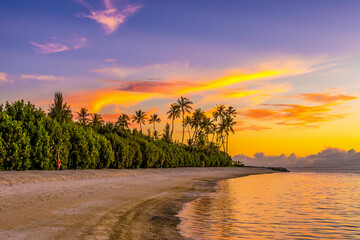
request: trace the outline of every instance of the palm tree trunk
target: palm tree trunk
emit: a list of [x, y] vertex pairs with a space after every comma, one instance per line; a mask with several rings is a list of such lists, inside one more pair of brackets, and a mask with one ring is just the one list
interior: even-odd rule
[[184, 123], [184, 111], [182, 111], [182, 126], [183, 124], [182, 128], [183, 127], [182, 139], [182, 143], [183, 145], [184, 137], [184, 132], [185, 128]]
[[211, 142], [214, 142], [214, 138], [216, 133], [214, 131]]
[[229, 134], [227, 132], [226, 141], [226, 153], [228, 153], [228, 138]]
[[171, 142], [172, 140], [173, 133], [174, 127], [174, 116], [172, 119], [172, 124], [171, 137]]

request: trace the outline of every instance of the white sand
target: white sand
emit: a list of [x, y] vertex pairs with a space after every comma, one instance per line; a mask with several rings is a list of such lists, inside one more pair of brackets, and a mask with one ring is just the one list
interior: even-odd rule
[[[202, 180], [216, 180], [241, 176], [250, 174], [269, 173], [274, 171], [260, 168], [177, 168], [174, 169], [105, 170], [30, 171], [20, 172], [0, 172], [0, 239], [145, 239], [181, 239], [177, 232], [176, 227], [178, 220], [175, 215], [183, 203], [192, 199], [200, 190], [209, 191], [209, 187], [201, 187]], [[193, 190], [194, 183], [198, 186]], [[188, 194], [191, 189], [193, 194]]]

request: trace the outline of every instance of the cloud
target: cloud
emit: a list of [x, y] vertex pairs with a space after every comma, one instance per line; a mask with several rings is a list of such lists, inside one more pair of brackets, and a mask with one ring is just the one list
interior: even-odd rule
[[170, 63], [160, 64], [156, 64], [134, 68], [120, 67], [110, 67], [94, 69], [91, 71], [102, 75], [108, 78], [113, 78], [119, 80], [127, 79], [136, 80], [142, 80], [151, 78], [153, 80], [157, 79], [158, 80], [163, 80], [172, 81], [170, 80], [176, 78], [179, 76], [183, 78], [187, 78], [190, 76], [186, 74], [195, 75], [194, 72], [189, 69], [189, 64], [186, 62], [172, 62]]
[[116, 59], [106, 58], [108, 59], [104, 59], [105, 62], [116, 62]]
[[271, 129], [270, 127], [261, 126], [255, 125], [251, 125], [249, 126], [237, 127], [233, 130], [236, 132], [248, 130], [255, 131], [261, 131]]
[[240, 112], [238, 113], [240, 114], [247, 117], [254, 119], [261, 120], [275, 120], [283, 117], [284, 116], [280, 113], [276, 111], [268, 109], [247, 109]]
[[208, 94], [203, 101], [207, 103], [212, 102], [217, 102], [227, 100], [231, 100], [236, 101], [241, 98], [245, 99], [245, 101], [249, 102], [253, 105], [257, 105], [270, 99], [272, 99], [276, 96], [283, 93], [288, 92], [291, 88], [289, 84], [259, 84], [249, 88], [245, 87], [229, 89], [220, 90], [213, 94]]
[[305, 93], [307, 94], [302, 94], [296, 95], [296, 97], [308, 101], [324, 103], [330, 104], [328, 103], [334, 103], [348, 101], [356, 99], [358, 99], [357, 97], [349, 95], [342, 94], [324, 93]]
[[183, 81], [179, 82], [164, 82], [151, 80], [143, 81], [137, 81], [123, 80], [125, 81], [109, 80], [105, 79], [101, 81], [115, 83], [119, 85], [117, 89], [121, 91], [138, 92], [155, 92], [167, 94], [178, 92], [176, 91], [186, 86], [194, 86], [197, 84], [195, 83], [191, 83]]
[[[135, 104], [147, 100], [154, 98], [172, 98], [175, 96], [186, 94], [193, 94], [208, 90], [218, 91], [221, 86], [226, 87], [227, 83], [222, 83], [220, 87], [220, 85], [215, 84], [214, 86], [207, 82], [195, 83], [187, 81], [156, 81], [152, 80], [144, 81], [126, 81], [106, 80], [102, 80], [109, 82], [116, 83], [117, 86], [111, 88], [96, 90], [90, 95], [94, 96], [101, 95], [101, 97], [96, 104], [96, 112], [107, 104], [116, 104], [118, 98], [122, 96], [131, 98], [129, 102], [119, 100], [117, 104]], [[243, 79], [246, 79], [250, 81], [250, 78], [257, 74], [250, 74], [250, 76], [243, 76]], [[128, 73], [121, 72], [117, 72], [118, 75], [126, 76]], [[221, 81], [215, 80], [210, 80], [210, 82], [219, 82]]]
[[113, 0], [103, 0], [103, 2], [105, 9], [101, 10], [97, 9], [98, 10], [91, 9], [92, 7], [83, 0], [81, 1], [77, 1], [90, 9], [90, 14], [77, 15], [87, 18], [91, 19], [102, 25], [104, 29], [106, 34], [110, 34], [117, 30], [120, 24], [124, 23], [127, 18], [137, 12], [143, 5], [129, 4], [120, 8], [115, 8]]
[[36, 52], [41, 54], [45, 54], [56, 53], [71, 50], [75, 50], [80, 48], [84, 46], [86, 42], [86, 38], [82, 38], [70, 40], [59, 40], [55, 38], [52, 38], [53, 41], [48, 43], [42, 44], [40, 44], [30, 41], [30, 44], [34, 45], [36, 48]]
[[351, 100], [358, 99], [356, 97], [345, 94], [318, 93], [317, 93], [309, 93], [305, 94], [299, 94], [294, 97], [314, 102], [319, 102], [324, 104], [312, 106], [297, 104], [262, 104], [262, 106], [266, 106], [268, 108], [250, 108], [240, 111], [239, 114], [246, 117], [262, 121], [275, 121], [277, 125], [295, 126], [318, 127], [317, 123], [330, 121], [345, 118], [349, 114], [341, 113], [333, 113], [337, 108], [337, 106]]
[[164, 98], [164, 96], [157, 93], [128, 92], [124, 91], [120, 91], [116, 89], [110, 88], [101, 89], [92, 91], [88, 91], [78, 92], [69, 96], [69, 102], [71, 102], [74, 107], [80, 107], [85, 105], [92, 112], [98, 112], [104, 107], [110, 105], [119, 105], [129, 107], [141, 102], [152, 99], [160, 98]]
[[65, 79], [63, 77], [59, 77], [51, 75], [42, 75], [28, 74], [25, 74], [21, 75], [21, 78], [24, 79], [31, 79], [41, 81], [52, 81], [61, 80]]
[[9, 82], [8, 78], [7, 77], [7, 73], [3, 72], [0, 72], [0, 84], [6, 83]]
[[288, 156], [283, 154], [278, 156], [271, 155], [267, 156], [263, 153], [257, 153], [252, 157], [247, 156], [242, 154], [234, 156], [232, 160], [238, 161], [242, 161], [245, 165], [254, 166], [271, 166], [294, 167], [347, 167], [360, 166], [360, 153], [352, 149], [348, 151], [342, 149], [336, 148], [327, 148], [316, 154], [309, 155], [305, 157], [297, 157], [294, 153]]
[[[246, 96], [252, 104], [257, 104], [272, 98], [276, 95], [288, 91], [290, 85], [286, 84], [263, 84], [262, 81], [281, 78], [306, 73], [313, 70], [310, 63], [303, 61], [295, 61], [291, 60], [291, 64], [284, 62], [269, 64], [260, 64], [250, 67], [246, 66], [236, 69], [225, 70], [207, 69], [199, 69], [195, 67], [190, 67], [188, 62], [175, 62], [163, 64], [157, 64], [135, 68], [116, 67], [104, 68], [98, 68], [91, 71], [105, 77], [99, 80], [108, 85], [104, 88], [85, 92], [87, 100], [82, 102], [94, 109], [91, 111], [98, 111], [109, 104], [132, 105], [152, 99], [172, 99], [181, 95], [185, 95], [189, 97], [196, 95], [206, 103], [218, 97], [227, 102]], [[251, 83], [257, 85], [247, 90], [244, 86]], [[82, 99], [81, 93], [76, 93], [75, 99]], [[129, 99], [129, 101], [121, 101], [122, 96]], [[99, 100], [95, 104], [95, 99]], [[80, 104], [81, 101], [75, 100]]]

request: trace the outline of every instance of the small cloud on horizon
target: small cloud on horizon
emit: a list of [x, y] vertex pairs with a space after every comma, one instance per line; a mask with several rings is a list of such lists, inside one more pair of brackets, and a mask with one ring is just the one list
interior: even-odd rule
[[352, 167], [356, 167], [360, 166], [360, 152], [357, 152], [353, 149], [348, 151], [338, 148], [326, 148], [318, 153], [310, 155], [303, 157], [298, 157], [293, 153], [287, 157], [285, 154], [277, 155], [266, 155], [262, 152], [257, 153], [250, 157], [243, 154], [235, 155], [233, 158], [234, 161], [240, 161], [249, 166], [281, 167]]

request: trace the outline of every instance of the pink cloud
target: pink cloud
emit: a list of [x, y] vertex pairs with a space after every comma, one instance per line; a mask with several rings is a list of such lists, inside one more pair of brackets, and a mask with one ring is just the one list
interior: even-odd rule
[[[101, 10], [90, 10], [90, 14], [78, 15], [80, 16], [92, 19], [98, 23], [101, 24], [107, 34], [113, 33], [118, 28], [120, 24], [124, 23], [127, 18], [135, 13], [139, 9], [142, 7], [141, 5], [129, 4], [125, 6], [121, 9], [117, 9], [114, 5], [112, 0], [103, 0], [103, 2], [105, 9]], [[78, 2], [89, 8], [91, 7], [83, 0]]]
[[7, 82], [7, 73], [3, 72], [0, 72], [0, 82], [3, 82], [1, 83], [6, 82]]
[[41, 54], [45, 54], [56, 53], [65, 51], [70, 50], [75, 50], [80, 48], [84, 46], [86, 42], [86, 38], [81, 38], [67, 41], [61, 40], [55, 39], [57, 38], [52, 38], [53, 41], [48, 43], [42, 44], [37, 43], [30, 41], [30, 44], [34, 45], [36, 47], [36, 51]]
[[20, 76], [22, 77], [20, 78], [25, 79], [31, 79], [41, 81], [50, 81], [63, 80], [63, 77], [59, 77], [51, 75], [44, 75], [28, 74], [24, 74]]
[[105, 62], [116, 62], [116, 59], [106, 58], [108, 59], [104, 59]]
[[8, 78], [8, 74], [4, 72], [0, 72], [0, 85], [5, 83], [14, 82]]

